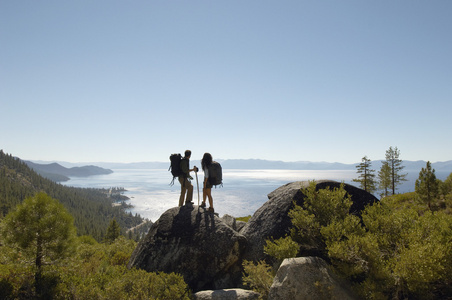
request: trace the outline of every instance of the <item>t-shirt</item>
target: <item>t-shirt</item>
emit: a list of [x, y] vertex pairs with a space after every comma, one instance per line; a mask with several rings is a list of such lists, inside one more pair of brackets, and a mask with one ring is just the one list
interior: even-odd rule
[[184, 174], [181, 176], [188, 177], [189, 175], [189, 159], [188, 159], [184, 157], [181, 161], [180, 165], [181, 169]]
[[209, 177], [208, 167], [206, 165], [203, 169], [204, 173], [204, 177], [207, 178]]

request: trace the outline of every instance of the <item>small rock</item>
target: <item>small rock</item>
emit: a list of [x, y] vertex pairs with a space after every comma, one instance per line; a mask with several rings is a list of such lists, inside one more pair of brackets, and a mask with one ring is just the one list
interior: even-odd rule
[[241, 289], [225, 289], [221, 290], [213, 290], [203, 291], [197, 292], [194, 296], [195, 300], [255, 300], [259, 299], [260, 295], [259, 293], [253, 291]]

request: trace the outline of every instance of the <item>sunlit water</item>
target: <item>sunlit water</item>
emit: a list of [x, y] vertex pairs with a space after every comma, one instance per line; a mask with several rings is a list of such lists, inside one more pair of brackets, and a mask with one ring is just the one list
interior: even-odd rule
[[[356, 170], [223, 170], [223, 187], [213, 188], [212, 192], [215, 210], [221, 215], [228, 214], [237, 217], [251, 215], [268, 200], [267, 195], [277, 188], [289, 182], [311, 180], [329, 179], [358, 186], [358, 184], [352, 182], [352, 178], [357, 178]], [[62, 184], [69, 186], [99, 188], [123, 187], [128, 191], [124, 194], [131, 199], [127, 202], [134, 206], [131, 211], [155, 222], [167, 209], [177, 206], [180, 193], [180, 184], [176, 179], [173, 187], [169, 185], [172, 179], [171, 173], [164, 169], [113, 169], [114, 173], [106, 175], [101, 175], [86, 177], [74, 177]], [[193, 202], [198, 205], [198, 194], [195, 174], [191, 173], [194, 178], [192, 182], [194, 186]], [[414, 190], [414, 183], [406, 183], [399, 189], [399, 193]], [[200, 186], [199, 193], [200, 203], [202, 200], [202, 192], [203, 172], [198, 172], [198, 181]]]

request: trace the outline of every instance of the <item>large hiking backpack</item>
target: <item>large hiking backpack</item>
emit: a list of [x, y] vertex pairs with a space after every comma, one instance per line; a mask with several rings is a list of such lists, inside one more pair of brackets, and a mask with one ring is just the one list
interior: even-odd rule
[[215, 186], [220, 185], [222, 186], [222, 168], [220, 164], [218, 163], [219, 162], [213, 161], [208, 168], [209, 176], [208, 181], [209, 179], [209, 183]]
[[182, 157], [180, 153], [178, 154], [171, 154], [170, 157], [170, 162], [171, 162], [170, 166], [168, 170], [169, 172], [171, 169], [171, 172], [173, 176], [173, 178], [170, 184], [171, 185], [175, 184], [174, 183], [175, 178], [180, 176], [183, 175], [182, 168], [181, 170], [181, 165]]

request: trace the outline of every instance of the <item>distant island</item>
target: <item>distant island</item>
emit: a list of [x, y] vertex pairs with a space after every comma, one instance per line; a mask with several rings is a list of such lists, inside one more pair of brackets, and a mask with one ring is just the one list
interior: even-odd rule
[[53, 181], [57, 182], [61, 182], [70, 180], [70, 177], [86, 177], [96, 175], [102, 175], [114, 173], [111, 169], [107, 169], [100, 167], [92, 165], [77, 167], [67, 168], [57, 163], [44, 164], [40, 164], [29, 161], [24, 161], [25, 165], [26, 164], [37, 173], [42, 176]]

